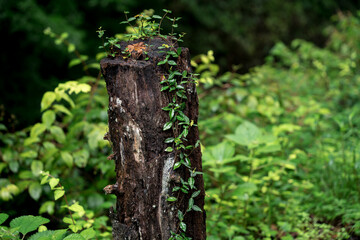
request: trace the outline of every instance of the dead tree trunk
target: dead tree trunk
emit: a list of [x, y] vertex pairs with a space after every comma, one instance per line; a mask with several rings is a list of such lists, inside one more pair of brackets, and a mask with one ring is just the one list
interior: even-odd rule
[[[168, 113], [161, 109], [169, 103], [169, 94], [161, 91], [160, 80], [168, 73], [165, 66], [158, 66], [157, 63], [165, 58], [165, 54], [159, 52], [158, 47], [165, 43], [163, 39], [154, 39], [145, 41], [146, 46], [149, 46], [145, 57], [141, 51], [133, 51], [130, 58], [124, 60], [122, 57], [106, 58], [101, 61], [101, 70], [106, 82], [109, 99], [109, 132], [106, 137], [111, 143], [114, 152], [110, 157], [116, 161], [116, 183], [106, 187], [105, 192], [117, 194], [116, 212], [111, 214], [113, 227], [113, 236], [115, 240], [132, 239], [169, 239], [171, 231], [175, 232], [179, 231], [178, 209], [185, 213], [188, 206], [188, 201], [192, 192], [188, 194], [180, 194], [177, 202], [167, 202], [167, 198], [173, 195], [172, 189], [180, 178], [187, 179], [189, 173], [188, 169], [172, 170], [177, 160], [174, 153], [168, 153], [164, 151], [170, 145], [163, 142], [167, 138], [172, 137], [172, 130], [163, 131], [163, 126], [169, 119]], [[195, 198], [195, 204], [201, 208], [203, 212], [191, 211], [186, 213], [184, 219], [187, 226], [186, 235], [196, 240], [206, 239], [205, 228], [204, 195], [205, 197], [202, 174], [195, 177], [197, 191], [201, 190], [200, 195]], [[195, 84], [187, 84], [186, 114], [196, 125], [198, 117], [198, 101]], [[178, 67], [190, 72], [190, 55], [188, 49], [182, 48], [181, 56], [177, 60]], [[200, 146], [193, 150], [190, 157], [192, 168], [198, 171], [202, 171]], [[187, 138], [189, 143], [194, 145], [198, 138], [198, 127], [192, 127]], [[122, 50], [127, 46], [143, 42], [137, 40], [130, 42], [121, 42]], [[150, 57], [147, 61], [140, 59]]]

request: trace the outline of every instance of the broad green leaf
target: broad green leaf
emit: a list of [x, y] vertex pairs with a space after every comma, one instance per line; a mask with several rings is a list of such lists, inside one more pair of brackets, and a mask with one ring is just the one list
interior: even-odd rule
[[42, 192], [42, 188], [40, 184], [38, 182], [34, 182], [30, 184], [29, 189], [29, 191], [28, 189], [30, 195], [33, 199], [37, 201], [40, 197]]
[[77, 213], [78, 213], [78, 214], [81, 218], [85, 213], [85, 211], [83, 207], [76, 202], [76, 203], [73, 204], [69, 207], [68, 208], [73, 211]]
[[31, 169], [34, 176], [38, 176], [40, 175], [42, 170], [43, 170], [43, 163], [41, 161], [35, 160], [33, 161], [32, 161], [31, 165]]
[[281, 151], [281, 145], [278, 143], [272, 143], [270, 144], [266, 144], [265, 146], [261, 146], [256, 149], [256, 153], [259, 154], [268, 153], [272, 153], [276, 152]]
[[250, 182], [246, 182], [246, 183], [239, 184], [236, 189], [232, 192], [232, 196], [236, 196], [240, 198], [241, 199], [246, 199], [250, 196], [255, 192], [256, 192], [258, 188], [257, 188], [256, 184]]
[[47, 213], [51, 215], [54, 213], [54, 209], [55, 203], [54, 201], [46, 201], [46, 202], [42, 204], [39, 210], [39, 214]]
[[20, 157], [25, 159], [26, 158], [33, 159], [37, 157], [37, 152], [33, 150], [29, 150], [29, 151], [24, 152], [20, 154]]
[[51, 126], [50, 129], [51, 134], [52, 134], [56, 141], [60, 143], [64, 143], [66, 139], [66, 137], [62, 129], [63, 128], [61, 128], [57, 126]]
[[55, 201], [62, 197], [65, 193], [65, 191], [63, 190], [55, 190], [54, 193], [54, 197]]
[[9, 164], [9, 167], [12, 172], [17, 173], [19, 168], [19, 162], [15, 160], [13, 162], [12, 160]]
[[86, 240], [82, 235], [75, 233], [72, 234], [64, 238], [63, 240]]
[[82, 168], [86, 167], [88, 160], [89, 156], [89, 152], [85, 149], [81, 149], [83, 150], [78, 151], [73, 154], [74, 162], [75, 160], [75, 165]]
[[69, 168], [71, 168], [73, 165], [73, 159], [72, 155], [68, 152], [66, 151], [62, 151], [60, 154], [62, 159]]
[[218, 168], [220, 167], [213, 167], [209, 169], [211, 171], [215, 173], [222, 173], [235, 174], [236, 172], [236, 168], [233, 166], [221, 166], [223, 167]]
[[95, 238], [96, 234], [95, 230], [93, 228], [89, 228], [89, 229], [84, 230], [79, 234], [81, 235], [87, 240]]
[[41, 123], [36, 123], [31, 129], [30, 133], [30, 137], [34, 137], [33, 138], [37, 137], [41, 134], [46, 130], [46, 125], [45, 125]]
[[34, 174], [30, 171], [26, 170], [22, 170], [24, 171], [19, 172], [19, 178], [22, 179], [30, 179], [34, 177]]
[[249, 122], [245, 121], [245, 122], [238, 126], [235, 132], [235, 134], [227, 135], [225, 136], [229, 139], [240, 145], [247, 146], [255, 145], [259, 144], [259, 139], [261, 136], [261, 132], [259, 128], [255, 125]]
[[50, 178], [49, 184], [51, 188], [52, 189], [53, 189], [59, 184], [60, 180], [57, 178]]
[[30, 240], [62, 240], [67, 230], [65, 229], [60, 229], [62, 230], [58, 230], [52, 231], [54, 230], [49, 230], [37, 233], [32, 235], [29, 239]]
[[204, 164], [207, 165], [207, 161], [211, 161], [213, 160], [217, 163], [223, 164], [224, 160], [229, 159], [233, 157], [235, 153], [235, 148], [233, 144], [227, 141], [224, 141], [219, 144], [215, 145], [215, 146], [205, 150], [204, 157]]
[[73, 224], [73, 220], [69, 217], [64, 217], [63, 220], [63, 222], [69, 224]]
[[13, 219], [10, 223], [10, 227], [13, 228], [19, 228], [18, 231], [24, 235], [30, 232], [35, 230], [40, 226], [49, 222], [49, 220], [45, 218], [39, 216], [25, 215], [27, 216], [23, 216]]
[[40, 138], [36, 137], [28, 137], [30, 138], [26, 138], [24, 142], [24, 146], [29, 146], [40, 141]]
[[56, 98], [56, 94], [53, 92], [46, 92], [43, 96], [41, 103], [41, 111], [43, 111], [50, 107], [53, 102], [54, 102]]
[[54, 104], [53, 108], [58, 112], [61, 112], [67, 114], [68, 116], [72, 116], [72, 114], [65, 106], [57, 104]]
[[55, 112], [51, 110], [48, 110], [42, 114], [42, 121], [44, 125], [48, 128], [50, 128], [50, 127], [53, 123], [54, 122], [56, 117]]
[[5, 213], [0, 213], [0, 226], [2, 224], [8, 219], [9, 215]]

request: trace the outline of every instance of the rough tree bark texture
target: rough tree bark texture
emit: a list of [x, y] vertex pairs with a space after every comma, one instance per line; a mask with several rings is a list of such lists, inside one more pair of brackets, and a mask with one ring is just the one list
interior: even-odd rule
[[[167, 198], [172, 195], [172, 189], [180, 175], [184, 179], [188, 179], [189, 171], [183, 167], [179, 170], [171, 170], [176, 160], [174, 154], [163, 151], [170, 145], [163, 143], [165, 139], [173, 136], [171, 130], [162, 131], [164, 124], [169, 120], [168, 113], [162, 110], [169, 102], [169, 93], [161, 92], [160, 82], [163, 75], [168, 74], [165, 66], [157, 66], [157, 62], [164, 59], [165, 55], [156, 48], [164, 43], [161, 39], [156, 39], [146, 43], [150, 46], [148, 55], [151, 59], [147, 61], [141, 60], [114, 58], [106, 58], [101, 61], [101, 69], [106, 82], [109, 98], [109, 132], [107, 136], [112, 145], [113, 151], [113, 158], [116, 164], [116, 184], [108, 186], [110, 192], [117, 195], [116, 212], [111, 214], [113, 226], [113, 236], [115, 240], [131, 239], [168, 239], [171, 231], [177, 232], [178, 228], [177, 212], [179, 208], [185, 214], [191, 192], [185, 196], [180, 196], [177, 202], [166, 202]], [[202, 190], [200, 194], [195, 200], [195, 204], [201, 208], [203, 212], [190, 211], [185, 216], [184, 221], [187, 225], [186, 235], [193, 239], [201, 240], [206, 238], [205, 229], [205, 211], [203, 210], [205, 194], [202, 175], [196, 175], [196, 189]], [[198, 112], [198, 101], [195, 84], [188, 84], [187, 89], [188, 97], [185, 114], [197, 124]], [[179, 68], [190, 72], [190, 55], [188, 49], [183, 48], [181, 55], [177, 62]], [[193, 151], [190, 158], [192, 166], [197, 171], [202, 171], [200, 146]], [[198, 138], [198, 127], [192, 127], [189, 132], [188, 143], [194, 145]], [[126, 44], [138, 43], [138, 40]]]

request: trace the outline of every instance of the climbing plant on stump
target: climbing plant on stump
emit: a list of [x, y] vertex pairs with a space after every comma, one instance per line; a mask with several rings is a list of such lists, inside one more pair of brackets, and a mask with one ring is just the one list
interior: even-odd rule
[[99, 37], [103, 39], [103, 47], [109, 56], [101, 61], [101, 70], [106, 82], [109, 98], [109, 131], [105, 138], [111, 142], [113, 153], [109, 158], [114, 159], [116, 164], [116, 183], [109, 185], [104, 189], [106, 193], [116, 194], [117, 198], [116, 210], [111, 210], [114, 239], [205, 239], [204, 187], [202, 174], [201, 155], [197, 126], [198, 110], [198, 100], [196, 92], [196, 77], [191, 73], [189, 49], [177, 46], [184, 34], [171, 33], [167, 35], [161, 34], [161, 27], [165, 20], [170, 20], [172, 29], [176, 28], [179, 18], [172, 18], [168, 16], [172, 11], [166, 10], [164, 16], [140, 14], [130, 18], [125, 13], [126, 19], [123, 23], [130, 25], [131, 29], [127, 41], [120, 41], [115, 38], [104, 38], [104, 30], [98, 29]]

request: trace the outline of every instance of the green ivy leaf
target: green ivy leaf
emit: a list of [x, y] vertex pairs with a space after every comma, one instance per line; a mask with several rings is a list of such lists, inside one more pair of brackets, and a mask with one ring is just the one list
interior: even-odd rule
[[173, 150], [173, 148], [172, 147], [168, 147], [164, 150], [167, 152], [172, 152]]
[[194, 188], [195, 180], [193, 177], [190, 177], [188, 180], [189, 185], [192, 190]]
[[169, 116], [170, 120], [174, 117], [175, 113], [175, 110], [173, 109], [172, 108], [169, 112]]
[[186, 224], [184, 222], [180, 222], [180, 229], [185, 232], [186, 232]]
[[196, 205], [193, 205], [192, 208], [192, 210], [200, 212], [202, 212], [201, 208]]
[[180, 47], [178, 48], [177, 49], [177, 55], [180, 56], [182, 51], [182, 48]]
[[194, 192], [191, 197], [191, 198], [195, 198], [199, 195], [201, 191], [199, 190], [195, 192]]
[[194, 205], [194, 199], [192, 198], [190, 198], [188, 204], [188, 210], [186, 211], [190, 211]]
[[10, 227], [13, 228], [18, 228], [18, 231], [24, 235], [30, 232], [35, 230], [40, 226], [49, 222], [49, 220], [45, 218], [39, 216], [25, 215], [27, 216], [23, 216], [13, 219], [10, 223]]
[[176, 66], [177, 65], [175, 61], [171, 60], [169, 60], [168, 63], [169, 65]]
[[163, 65], [164, 64], [169, 60], [167, 59], [164, 60], [157, 63], [159, 64], [156, 65]]
[[171, 128], [172, 126], [172, 122], [168, 122], [164, 124], [166, 125], [163, 126], [163, 131], [165, 131]]
[[174, 138], [173, 137], [165, 139], [164, 143], [165, 142], [166, 143], [170, 143], [174, 142]]
[[169, 86], [163, 86], [160, 91], [161, 91], [161, 92], [166, 90], [170, 88]]
[[175, 197], [169, 197], [168, 196], [167, 201], [172, 202], [177, 201], [177, 198]]
[[181, 223], [183, 221], [184, 217], [183, 213], [181, 212], [183, 211], [178, 210], [178, 218], [180, 221]]
[[182, 163], [180, 162], [176, 162], [174, 165], [173, 170], [175, 170], [180, 167]]

